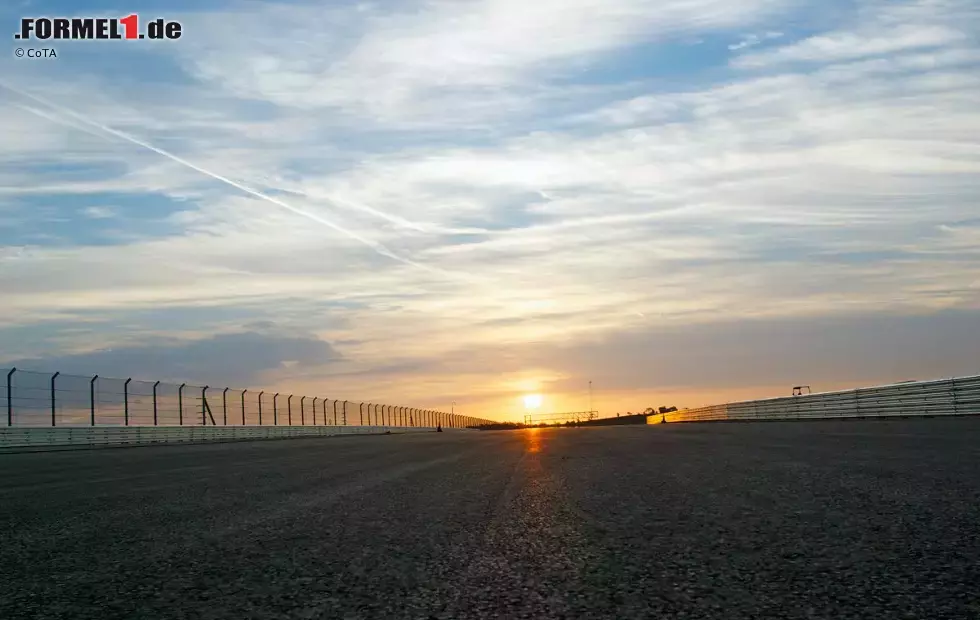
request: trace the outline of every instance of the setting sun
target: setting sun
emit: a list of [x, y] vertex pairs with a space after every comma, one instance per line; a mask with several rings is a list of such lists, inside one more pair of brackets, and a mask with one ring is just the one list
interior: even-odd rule
[[530, 394], [524, 396], [523, 401], [526, 409], [536, 409], [540, 408], [543, 400], [541, 394]]

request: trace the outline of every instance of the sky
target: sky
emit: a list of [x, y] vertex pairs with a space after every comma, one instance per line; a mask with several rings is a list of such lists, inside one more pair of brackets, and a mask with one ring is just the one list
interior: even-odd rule
[[[502, 420], [522, 419], [525, 394], [542, 394], [542, 412], [583, 411], [592, 403], [602, 416], [670, 405], [686, 407], [786, 394], [802, 383], [817, 391], [980, 373], [980, 7], [974, 0], [741, 0], [494, 0], [331, 2], [13, 0], [0, 7], [0, 20], [11, 34], [0, 72], [0, 366], [251, 388], [447, 410]], [[174, 41], [15, 41], [21, 17], [124, 17], [180, 21], [184, 35]], [[17, 58], [18, 47], [55, 48], [58, 58]]]

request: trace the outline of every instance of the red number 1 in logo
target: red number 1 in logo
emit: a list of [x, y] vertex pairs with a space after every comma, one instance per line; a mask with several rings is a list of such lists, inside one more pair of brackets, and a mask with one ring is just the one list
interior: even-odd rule
[[118, 21], [123, 24], [125, 28], [125, 39], [138, 39], [138, 17], [136, 14], [132, 14], [124, 18], [122, 18]]

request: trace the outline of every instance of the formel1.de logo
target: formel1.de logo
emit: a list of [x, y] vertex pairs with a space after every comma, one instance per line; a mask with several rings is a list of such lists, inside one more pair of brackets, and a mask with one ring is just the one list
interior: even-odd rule
[[47, 17], [21, 18], [20, 31], [14, 34], [15, 40], [115, 40], [119, 39], [136, 40], [140, 39], [163, 40], [176, 40], [182, 36], [182, 26], [180, 22], [158, 18], [147, 21], [142, 25], [138, 14], [131, 14], [121, 18], [51, 18]]

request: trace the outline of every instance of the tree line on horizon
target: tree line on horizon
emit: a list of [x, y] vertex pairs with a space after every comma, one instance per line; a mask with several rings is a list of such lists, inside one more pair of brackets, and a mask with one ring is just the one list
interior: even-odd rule
[[563, 422], [528, 424], [520, 422], [498, 422], [482, 425], [477, 428], [484, 430], [510, 430], [530, 428], [567, 427], [578, 426], [601, 420], [611, 420], [624, 417], [636, 417], [642, 416], [659, 415], [679, 411], [676, 406], [662, 406], [658, 407], [648, 407], [643, 412], [637, 413], [628, 411], [625, 416], [617, 413], [615, 417], [604, 418], [600, 418], [596, 420], [576, 422], [571, 421]]

